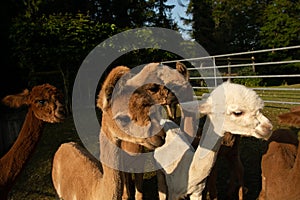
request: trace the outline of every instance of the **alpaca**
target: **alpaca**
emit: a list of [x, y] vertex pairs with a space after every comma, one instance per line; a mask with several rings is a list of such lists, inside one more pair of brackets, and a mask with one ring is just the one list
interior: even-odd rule
[[[288, 129], [279, 129], [273, 132], [272, 137], [268, 140], [269, 143], [267, 152], [263, 155], [261, 164], [262, 172], [262, 189], [259, 196], [259, 200], [266, 200], [270, 199], [274, 200], [289, 199], [300, 199], [300, 193], [299, 189], [300, 181], [300, 149], [298, 144], [299, 142], [296, 134]], [[279, 122], [280, 124], [293, 126], [299, 128], [300, 126], [300, 114], [299, 109], [291, 109], [291, 112], [282, 114], [278, 116]]]
[[[188, 82], [189, 74], [186, 67], [183, 63], [177, 62], [176, 65], [176, 70], [168, 67], [162, 68], [156, 63], [151, 63], [147, 65], [142, 69], [140, 73], [135, 76], [137, 80], [140, 76], [144, 76], [144, 71], [148, 71], [147, 77], [142, 77], [140, 84], [142, 89], [146, 91], [155, 100], [156, 104], [163, 105], [166, 107], [167, 114], [170, 119], [175, 120], [176, 112], [176, 107], [179, 103], [178, 100], [172, 91], [171, 91], [164, 85], [168, 85], [170, 87], [174, 87], [188, 89]], [[123, 196], [123, 199], [133, 199], [135, 195], [135, 200], [142, 200], [143, 198], [142, 188], [143, 182], [143, 173], [134, 173], [135, 177], [133, 181], [131, 173], [123, 172], [124, 184], [125, 184]], [[155, 70], [151, 71], [151, 74], [155, 73], [159, 70], [163, 69], [164, 73], [171, 74], [170, 78], [166, 79], [165, 78], [160, 80], [160, 84], [152, 83], [148, 83], [145, 85], [141, 85], [146, 81], [149, 74], [148, 67], [156, 67]], [[121, 141], [121, 148], [127, 152], [132, 153], [142, 153], [143, 149], [141, 145], [136, 144], [124, 141]], [[185, 100], [189, 101], [193, 100], [193, 96], [192, 95], [186, 96]], [[131, 187], [135, 184], [135, 190]]]
[[300, 106], [296, 106], [298, 107], [292, 107], [289, 113], [284, 113], [278, 116], [278, 123], [281, 124], [292, 126], [294, 126], [299, 127], [300, 121]]
[[289, 110], [292, 112], [296, 112], [300, 111], [300, 106], [296, 106], [294, 107], [293, 107]]
[[[169, 89], [168, 92], [170, 91], [174, 94], [177, 99], [172, 101], [172, 98], [164, 98], [158, 97], [153, 99], [166, 99], [166, 102], [159, 102], [159, 104], [164, 105], [171, 105], [177, 102], [181, 103], [188, 101], [192, 101], [194, 93], [192, 88], [188, 81], [188, 77], [189, 75], [185, 66], [181, 63], [176, 63], [176, 70], [172, 69], [168, 66], [157, 63], [150, 63], [143, 68], [138, 74], [128, 80], [127, 83], [129, 85], [136, 88], [144, 85], [146, 88], [149, 83], [155, 83], [164, 86]], [[198, 124], [196, 122], [195, 124], [196, 118], [195, 112], [188, 112], [181, 109], [181, 127], [184, 132], [188, 134], [189, 139], [193, 139], [196, 135], [197, 130], [196, 129]], [[171, 116], [172, 112], [167, 113]]]
[[[191, 200], [202, 198], [202, 192], [205, 185], [205, 180], [214, 164], [218, 150], [221, 144], [221, 140], [225, 132], [265, 139], [269, 138], [271, 134], [272, 125], [268, 119], [260, 112], [263, 107], [263, 102], [254, 91], [241, 85], [225, 82], [214, 90], [208, 98], [198, 106], [198, 104], [190, 103], [182, 104], [183, 108], [194, 112], [197, 107], [200, 113], [208, 116], [210, 123], [205, 123], [203, 134], [199, 146], [195, 152], [188, 142], [185, 138], [185, 134], [180, 129], [172, 128], [171, 122], [165, 122], [166, 134], [166, 141], [164, 145], [156, 149], [154, 156], [157, 162], [162, 168], [161, 172], [165, 175], [164, 179], [160, 178], [158, 183], [160, 200], [165, 199], [173, 200], [189, 196]], [[175, 161], [171, 162], [175, 156]]]
[[[224, 157], [228, 161], [230, 172], [231, 170], [230, 181], [228, 187], [227, 195], [227, 199], [234, 199], [236, 187], [235, 180], [237, 183], [239, 188], [238, 192], [238, 196], [239, 200], [244, 200], [244, 192], [248, 190], [244, 186], [244, 178], [243, 180], [244, 172], [244, 168], [242, 163], [240, 157], [239, 147], [240, 135], [234, 135], [230, 133], [225, 133], [225, 134], [222, 140], [220, 148], [217, 155], [217, 159]], [[217, 199], [217, 190], [216, 186], [217, 182], [217, 167], [218, 166], [214, 165], [208, 177], [207, 178], [205, 188], [202, 194], [203, 196], [203, 200], [207, 200], [207, 192], [209, 192], [209, 199]]]
[[[240, 135], [237, 135], [226, 132], [222, 139], [220, 148], [217, 155], [217, 160], [222, 157], [224, 157], [227, 159], [230, 166], [229, 169], [231, 169], [230, 181], [228, 187], [226, 199], [233, 199], [236, 190], [236, 186], [235, 182], [236, 180], [239, 188], [238, 192], [238, 196], [239, 200], [242, 200], [244, 197], [244, 193], [247, 192], [247, 188], [244, 187], [244, 178], [243, 180], [244, 172], [244, 168], [242, 163], [240, 157], [239, 147]], [[206, 180], [206, 184], [202, 194], [203, 196], [202, 200], [207, 200], [207, 192], [209, 192], [209, 199], [217, 199], [217, 190], [216, 186], [217, 182], [217, 167], [215, 164]], [[199, 129], [198, 127], [197, 135], [192, 143], [192, 146], [195, 150], [198, 147], [202, 133], [204, 123], [206, 119], [206, 115], [200, 118]], [[209, 93], [202, 96], [202, 100], [208, 97]]]
[[[84, 148], [80, 148], [73, 143], [63, 144], [56, 153], [53, 160], [52, 177], [53, 183], [59, 197], [66, 200], [71, 199], [91, 199], [104, 200], [109, 199], [116, 200], [121, 199], [123, 184], [122, 173], [119, 169], [123, 163], [121, 161], [119, 149], [114, 147], [119, 147], [123, 141], [139, 144], [151, 150], [164, 144], [165, 132], [160, 128], [158, 120], [158, 113], [156, 109], [155, 102], [150, 95], [141, 89], [137, 89], [130, 93], [130, 85], [121, 85], [125, 82], [120, 78], [129, 74], [129, 68], [120, 66], [113, 69], [109, 74], [103, 84], [98, 96], [97, 105], [102, 111], [102, 125], [100, 133], [100, 159], [102, 163], [101, 168], [98, 161], [90, 158], [89, 153]], [[149, 137], [136, 137], [131, 134], [141, 132]], [[124, 109], [124, 105], [128, 105], [128, 111]], [[151, 136], [154, 131], [158, 131], [156, 135]], [[118, 93], [113, 93], [114, 90]], [[77, 166], [84, 166], [83, 168]]]
[[33, 152], [38, 142], [43, 131], [45, 121], [46, 122], [53, 123], [62, 121], [65, 117], [65, 109], [62, 103], [62, 93], [52, 85], [46, 84], [33, 87], [31, 91], [26, 89], [21, 94], [7, 96], [2, 100], [4, 104], [16, 108], [24, 105], [28, 106], [28, 111], [24, 122], [17, 139], [9, 151], [4, 156], [0, 158], [0, 199], [7, 199], [8, 194], [16, 179]]

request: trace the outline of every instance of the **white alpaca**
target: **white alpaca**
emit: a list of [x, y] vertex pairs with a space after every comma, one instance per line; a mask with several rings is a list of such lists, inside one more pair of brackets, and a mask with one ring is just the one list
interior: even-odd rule
[[170, 127], [171, 122], [165, 123], [165, 128], [169, 129], [167, 132], [166, 142], [163, 146], [156, 149], [154, 155], [157, 162], [162, 168], [163, 175], [158, 173], [159, 194], [160, 199], [176, 200], [183, 197], [189, 196], [191, 200], [201, 199], [202, 191], [205, 185], [205, 180], [214, 164], [218, 150], [220, 146], [220, 142], [225, 132], [229, 132], [237, 134], [259, 138], [268, 139], [271, 134], [272, 125], [268, 119], [260, 112], [263, 107], [263, 102], [254, 91], [241, 85], [226, 82], [216, 88], [206, 100], [195, 107], [194, 103], [186, 104], [182, 104], [183, 109], [194, 111], [198, 109], [201, 114], [208, 115], [210, 122], [205, 124], [203, 134], [199, 146], [196, 151], [191, 147], [189, 143], [185, 138], [185, 134], [178, 129]]

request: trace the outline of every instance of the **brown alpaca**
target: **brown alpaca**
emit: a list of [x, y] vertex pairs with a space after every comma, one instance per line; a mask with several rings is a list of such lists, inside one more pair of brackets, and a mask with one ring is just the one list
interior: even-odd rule
[[65, 117], [65, 109], [62, 103], [62, 95], [55, 87], [48, 84], [33, 87], [31, 91], [27, 90], [20, 94], [7, 96], [2, 100], [4, 104], [16, 108], [24, 105], [28, 106], [28, 111], [24, 122], [18, 137], [11, 149], [0, 159], [0, 199], [7, 199], [8, 194], [16, 179], [33, 152], [43, 131], [45, 121], [46, 122], [53, 123], [62, 121]]
[[[120, 66], [113, 69], [109, 74], [103, 84], [97, 100], [97, 105], [102, 111], [102, 125], [100, 135], [100, 161], [106, 160], [100, 168], [100, 162], [91, 158], [90, 154], [84, 149], [73, 143], [64, 144], [59, 148], [54, 157], [52, 173], [52, 178], [54, 186], [60, 198], [67, 200], [72, 199], [118, 200], [122, 198], [122, 190], [123, 186], [122, 179], [122, 173], [117, 168], [121, 163], [119, 151], [110, 147], [115, 146], [120, 147], [122, 141], [126, 141], [142, 145], [151, 150], [156, 147], [161, 146], [164, 142], [165, 133], [162, 129], [156, 135], [152, 136], [152, 130], [157, 130], [158, 122], [158, 116], [156, 116], [155, 103], [151, 96], [142, 89], [135, 90], [132, 94], [127, 89], [131, 87], [126, 84], [117, 89], [117, 83], [122, 76], [129, 74], [129, 68]], [[143, 127], [144, 133], [150, 136], [145, 138], [132, 136], [131, 131], [134, 130], [136, 125]], [[129, 99], [128, 111], [123, 109], [128, 102], [126, 102], [127, 96]], [[108, 160], [113, 162], [114, 168], [106, 164]], [[114, 89], [118, 91], [115, 96], [112, 96]], [[124, 130], [131, 130], [129, 133]], [[149, 114], [152, 116], [150, 120]], [[115, 107], [115, 112], [112, 111]]]
[[[176, 65], [176, 70], [169, 68], [165, 68], [165, 73], [170, 74], [172, 77], [168, 79], [165, 78], [158, 81], [162, 83], [161, 85], [152, 82], [142, 86], [141, 89], [145, 90], [154, 99], [156, 104], [165, 105], [169, 119], [176, 120], [176, 108], [178, 104], [178, 100], [172, 91], [164, 86], [167, 85], [170, 87], [176, 87], [180, 90], [179, 88], [186, 89], [188, 88], [188, 82], [189, 74], [186, 67], [183, 63], [177, 62]], [[132, 176], [130, 173], [123, 172], [124, 184], [124, 190], [122, 199], [126, 200], [131, 199], [142, 200], [143, 198], [142, 185], [143, 187], [143, 173], [135, 173], [134, 175], [135, 177], [133, 181]], [[145, 71], [148, 71], [147, 76], [151, 76], [156, 70], [150, 72], [149, 68], [156, 69], [160, 68], [158, 63], [152, 63], [145, 66], [141, 72], [134, 78], [139, 80], [140, 76], [143, 81], [141, 81], [138, 83], [142, 85], [144, 80], [148, 79], [144, 74]], [[122, 141], [121, 148], [127, 152], [132, 153], [142, 153], [143, 149], [141, 145], [130, 143], [131, 142]], [[193, 95], [188, 96], [187, 94], [185, 101], [193, 100]], [[135, 189], [132, 187], [135, 186]]]
[[[267, 152], [263, 155], [262, 160], [261, 166], [262, 170], [262, 189], [259, 196], [259, 200], [277, 200], [288, 199], [293, 200], [300, 199], [300, 192], [299, 188], [300, 184], [300, 149], [298, 143], [298, 139], [295, 133], [288, 129], [279, 129], [274, 131], [271, 138], [269, 139], [269, 143]], [[294, 111], [296, 112], [285, 113], [278, 116], [280, 123], [300, 128], [300, 120], [299, 122], [300, 115], [299, 111]]]
[[279, 124], [282, 124], [290, 126], [294, 126], [299, 127], [300, 125], [300, 106], [295, 107], [291, 108], [290, 112], [288, 113], [284, 113], [278, 116], [278, 120]]

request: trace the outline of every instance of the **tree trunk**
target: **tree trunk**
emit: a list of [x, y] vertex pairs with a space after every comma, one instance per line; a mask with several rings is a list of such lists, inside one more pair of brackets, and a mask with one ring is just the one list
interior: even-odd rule
[[63, 67], [59, 67], [60, 72], [63, 80], [64, 89], [65, 97], [65, 102], [66, 110], [67, 114], [70, 114], [72, 109], [71, 108], [71, 98], [69, 92], [69, 71], [67, 68], [65, 71], [61, 68]]

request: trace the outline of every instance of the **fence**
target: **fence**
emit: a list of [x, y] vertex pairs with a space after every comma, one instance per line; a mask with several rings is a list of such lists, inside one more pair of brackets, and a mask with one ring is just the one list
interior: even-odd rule
[[[266, 104], [285, 104], [300, 105], [300, 60], [297, 60], [284, 57], [286, 55], [299, 55], [300, 45], [298, 46], [294, 46], [279, 48], [268, 49], [252, 51], [219, 55], [186, 59], [161, 62], [165, 64], [179, 61], [184, 63], [188, 61], [192, 66], [188, 68], [190, 75], [190, 81], [195, 91], [196, 98], [201, 98], [202, 94], [211, 90], [224, 81], [229, 79], [233, 82], [243, 84], [254, 89], [264, 100]], [[289, 74], [285, 73], [285, 68], [289, 71], [294, 71], [294, 73]], [[265, 58], [272, 58], [273, 60], [267, 62]], [[280, 72], [280, 74], [274, 74], [274, 72]], [[274, 70], [274, 69], [279, 66], [281, 67]], [[207, 63], [211, 63], [208, 66]]]
[[13, 108], [9, 108], [2, 106], [4, 107], [0, 107], [1, 114], [0, 117], [0, 157], [4, 155], [11, 147], [15, 141], [19, 134], [21, 128], [23, 124], [27, 112], [27, 108], [23, 107], [17, 109]]

